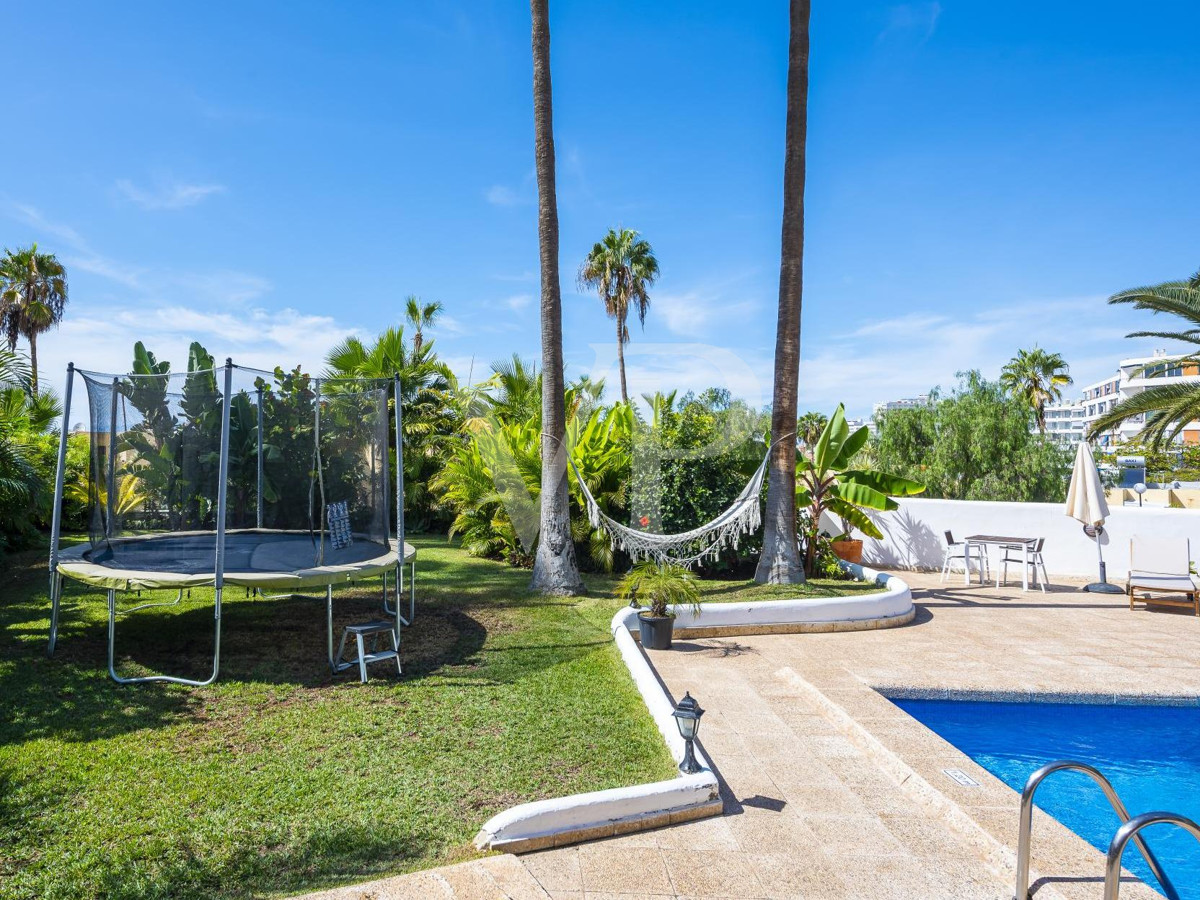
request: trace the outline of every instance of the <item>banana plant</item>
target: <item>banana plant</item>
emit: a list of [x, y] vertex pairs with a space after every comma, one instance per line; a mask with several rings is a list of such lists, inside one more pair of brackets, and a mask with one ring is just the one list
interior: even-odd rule
[[806, 517], [802, 530], [806, 537], [805, 570], [811, 574], [820, 528], [821, 515], [827, 511], [840, 518], [845, 534], [855, 528], [872, 538], [881, 539], [883, 535], [865, 510], [890, 511], [899, 508], [893, 496], [913, 496], [926, 490], [923, 484], [883, 472], [853, 467], [853, 460], [867, 444], [869, 432], [865, 425], [851, 432], [845, 417], [844, 406], [840, 405], [826, 424], [814, 446], [797, 456], [796, 503], [798, 511], [803, 511]]

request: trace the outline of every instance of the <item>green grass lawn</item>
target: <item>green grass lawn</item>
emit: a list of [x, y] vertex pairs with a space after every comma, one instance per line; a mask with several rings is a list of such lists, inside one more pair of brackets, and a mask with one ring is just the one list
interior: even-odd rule
[[[417, 621], [403, 633], [404, 677], [380, 663], [366, 686], [352, 673], [332, 678], [325, 663], [324, 604], [301, 600], [248, 601], [238, 589], [225, 594], [221, 680], [202, 690], [170, 685], [119, 686], [107, 678], [104, 659], [106, 620], [104, 594], [69, 581], [56, 657], [45, 657], [48, 610], [44, 552], [9, 557], [0, 581], [0, 898], [219, 898], [277, 896], [460, 860], [474, 853], [470, 840], [487, 817], [518, 802], [669, 777], [675, 769], [608, 635], [615, 579], [589, 576], [589, 597], [547, 600], [526, 594], [529, 573], [469, 557], [440, 537], [415, 538], [419, 551]], [[147, 668], [205, 677], [211, 654], [211, 593], [197, 591], [179, 607], [139, 611], [119, 621], [119, 667], [128, 674]], [[718, 581], [705, 583], [706, 600], [741, 600], [864, 590], [869, 586], [840, 582], [781, 589]], [[376, 616], [378, 587], [338, 590], [335, 626]], [[156, 597], [124, 598], [127, 607]]]

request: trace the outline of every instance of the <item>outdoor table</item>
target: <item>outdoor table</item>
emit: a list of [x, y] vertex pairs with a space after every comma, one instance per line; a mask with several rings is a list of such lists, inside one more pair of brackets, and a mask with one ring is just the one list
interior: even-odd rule
[[[976, 534], [964, 538], [964, 583], [970, 585], [970, 558], [972, 544], [977, 545], [978, 549], [980, 565], [980, 583], [983, 584], [983, 555], [986, 551], [987, 545], [1012, 546], [1020, 546], [1023, 552], [1022, 581], [1022, 592], [1028, 591], [1029, 553], [1030, 546], [1037, 542], [1035, 538]], [[996, 587], [1000, 587], [1000, 575], [998, 566], [996, 580]]]

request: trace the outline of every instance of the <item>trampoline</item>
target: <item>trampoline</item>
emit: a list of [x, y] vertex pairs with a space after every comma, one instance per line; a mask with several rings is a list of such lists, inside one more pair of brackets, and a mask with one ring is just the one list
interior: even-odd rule
[[[256, 596], [311, 596], [303, 592], [322, 587], [326, 610], [328, 661], [334, 674], [358, 665], [334, 657], [333, 587], [370, 579], [380, 579], [383, 610], [393, 622], [398, 666], [400, 630], [415, 618], [415, 549], [404, 541], [400, 379], [312, 379], [298, 370], [266, 372], [227, 364], [216, 370], [194, 344], [187, 372], [175, 375], [149, 355], [151, 372], [105, 376], [69, 366], [52, 522], [50, 564], [51, 621], [49, 655], [55, 650], [64, 577], [108, 591], [108, 664], [110, 677], [121, 683], [160, 681], [202, 686], [217, 680], [220, 663], [221, 609], [226, 587], [240, 587]], [[117, 618], [135, 611], [181, 603], [185, 589], [214, 588], [214, 627], [212, 673], [204, 680], [161, 674], [129, 678], [118, 676], [114, 661]], [[60, 548], [62, 498], [72, 389], [77, 374], [87, 387], [91, 417], [88, 486], [90, 514], [88, 543]], [[164, 589], [178, 592], [174, 601], [149, 602], [118, 612], [116, 593]], [[389, 505], [395, 499], [395, 531], [389, 529]], [[395, 428], [390, 427], [389, 398], [395, 398]], [[408, 603], [403, 611], [406, 568]]]

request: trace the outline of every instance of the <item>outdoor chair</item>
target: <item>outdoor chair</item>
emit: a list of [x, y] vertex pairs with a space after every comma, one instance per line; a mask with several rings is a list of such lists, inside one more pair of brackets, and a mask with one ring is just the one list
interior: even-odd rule
[[1130, 571], [1126, 589], [1132, 611], [1135, 602], [1191, 608], [1195, 615], [1200, 616], [1200, 584], [1191, 571], [1190, 541], [1186, 538], [1162, 538], [1151, 540], [1134, 536], [1130, 543]]
[[[1034, 581], [1045, 594], [1048, 581], [1048, 576], [1044, 562], [1043, 554], [1044, 538], [1038, 538], [1026, 551], [1023, 544], [1008, 544], [1000, 546], [1003, 555], [999, 563], [1001, 567], [1001, 582], [1007, 582], [1007, 567], [1010, 563], [1020, 566], [1025, 564], [1029, 566]], [[1038, 573], [1039, 567], [1041, 571], [1040, 578]]]
[[[953, 532], [947, 529], [944, 533], [946, 543], [941, 578], [944, 582], [951, 569], [953, 563], [960, 562], [966, 568], [966, 560], [965, 543], [954, 541]], [[990, 566], [987, 553], [981, 549], [973, 556], [980, 566], [981, 578], [990, 577]], [[988, 574], [984, 575], [985, 570]]]

